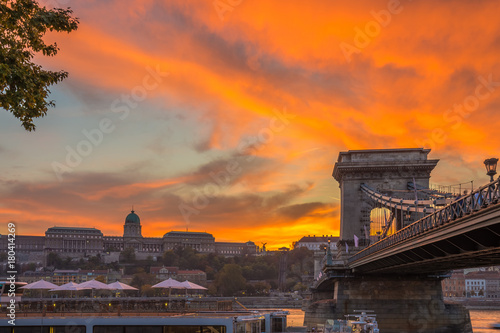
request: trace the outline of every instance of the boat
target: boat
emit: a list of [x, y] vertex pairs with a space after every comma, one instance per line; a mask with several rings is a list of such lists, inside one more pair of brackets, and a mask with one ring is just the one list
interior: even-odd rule
[[25, 282], [9, 281], [3, 280], [5, 281], [0, 281], [0, 306], [7, 306], [11, 304], [11, 300], [14, 299], [14, 302], [18, 304], [21, 300], [21, 297], [23, 293], [24, 289], [19, 288], [28, 284]]
[[252, 311], [250, 312], [217, 312], [203, 313], [199, 312], [187, 314], [160, 314], [144, 313], [140, 315], [100, 317], [73, 313], [58, 317], [54, 316], [48, 317], [40, 316], [24, 317], [19, 313], [15, 320], [15, 326], [7, 319], [0, 319], [0, 332], [5, 333], [28, 333], [35, 332], [35, 328], [39, 332], [66, 332], [69, 326], [72, 333], [133, 333], [137, 332], [160, 333], [172, 333], [176, 332], [191, 333], [207, 332], [216, 333], [262, 333], [286, 332], [286, 311], [276, 311], [262, 312]]
[[367, 310], [355, 310], [355, 312], [361, 312], [358, 314], [352, 314], [346, 315], [346, 320], [339, 320], [333, 319], [327, 320], [323, 328], [324, 333], [352, 333], [356, 332], [363, 333], [379, 333], [378, 323], [377, 323], [375, 314], [370, 314], [367, 312], [374, 312]]

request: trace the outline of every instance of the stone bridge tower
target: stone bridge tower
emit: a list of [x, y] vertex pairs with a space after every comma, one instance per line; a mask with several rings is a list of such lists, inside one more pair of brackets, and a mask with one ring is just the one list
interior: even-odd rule
[[[333, 176], [339, 183], [341, 191], [341, 227], [337, 258], [326, 257], [326, 263], [323, 268], [321, 277], [311, 285], [311, 297], [303, 305], [305, 312], [304, 324], [309, 328], [318, 327], [331, 319], [344, 319], [346, 315], [362, 309], [375, 310], [381, 332], [394, 333], [472, 333], [469, 313], [462, 305], [444, 303], [441, 281], [444, 276], [439, 274], [409, 273], [363, 273], [350, 269], [348, 262], [349, 257], [368, 244], [365, 234], [365, 225], [369, 234], [370, 212], [378, 206], [361, 188], [362, 184], [386, 196], [408, 200], [415, 200], [415, 193], [425, 199], [426, 194], [407, 190], [409, 181], [428, 189], [430, 174], [439, 161], [426, 159], [431, 149], [414, 148], [408, 149], [354, 150], [340, 153], [333, 171]], [[418, 213], [412, 213], [409, 218], [396, 219], [396, 229], [419, 218]], [[354, 235], [359, 238], [360, 247], [354, 248]], [[396, 210], [395, 216], [401, 215], [401, 210]], [[347, 253], [345, 244], [350, 245]]]
[[[340, 248], [343, 249], [346, 242], [350, 247], [354, 245], [354, 234], [360, 239], [359, 246], [369, 245], [366, 236], [370, 231], [370, 213], [375, 205], [360, 189], [361, 184], [365, 184], [373, 189], [390, 196], [401, 198], [406, 194], [406, 199], [415, 199], [415, 193], [398, 192], [408, 190], [407, 184], [414, 181], [418, 185], [428, 188], [430, 175], [439, 160], [428, 160], [427, 156], [431, 149], [415, 148], [408, 149], [351, 150], [339, 153], [338, 160], [334, 165], [333, 176], [339, 183], [341, 194]], [[401, 214], [396, 214], [396, 227], [397, 231], [403, 224]], [[413, 213], [407, 222], [411, 222], [420, 217]]]

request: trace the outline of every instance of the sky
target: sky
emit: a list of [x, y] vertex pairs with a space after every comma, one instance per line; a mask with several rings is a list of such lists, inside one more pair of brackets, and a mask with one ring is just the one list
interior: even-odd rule
[[51, 226], [97, 227], [106, 235], [122, 235], [125, 218], [132, 208], [141, 218], [143, 236], [160, 237], [172, 230], [207, 231], [219, 241], [251, 241], [271, 248], [289, 245], [306, 235], [339, 235], [339, 188], [331, 173], [340, 150], [423, 147], [433, 149], [428, 157], [441, 160], [431, 176], [431, 183], [445, 185], [473, 181], [478, 185], [488, 182], [483, 163], [486, 158], [499, 157], [500, 61], [500, 21], [497, 16], [500, 5], [496, 0], [427, 1], [423, 0], [357, 1], [244, 0], [98, 1], [49, 0], [40, 3], [52, 7], [70, 7], [80, 22], [77, 32], [46, 34], [45, 42], [56, 42], [61, 51], [54, 57], [36, 56], [35, 61], [46, 69], [69, 72], [69, 78], [49, 89], [56, 104], [45, 117], [35, 120], [36, 132], [27, 132], [13, 115], [0, 109], [0, 221], [0, 233], [6, 233], [6, 222], [15, 221], [19, 235], [42, 235]]

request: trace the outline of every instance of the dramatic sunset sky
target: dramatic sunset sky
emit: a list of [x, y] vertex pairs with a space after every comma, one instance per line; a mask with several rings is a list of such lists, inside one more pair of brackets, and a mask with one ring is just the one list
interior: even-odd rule
[[50, 6], [71, 7], [81, 23], [77, 31], [70, 33], [50, 33], [45, 41], [57, 43], [61, 50], [55, 58], [37, 57], [36, 61], [49, 69], [69, 71], [69, 78], [51, 89], [56, 105], [44, 118], [36, 120], [36, 132], [26, 132], [11, 114], [0, 110], [0, 233], [5, 233], [7, 221], [17, 221], [19, 234], [41, 235], [51, 226], [97, 227], [106, 235], [122, 235], [124, 219], [133, 205], [141, 219], [143, 236], [158, 237], [171, 230], [208, 231], [218, 240], [268, 242], [269, 247], [287, 246], [304, 235], [339, 234], [339, 188], [331, 173], [339, 151], [374, 148], [431, 147], [430, 158], [441, 159], [431, 178], [431, 183], [450, 184], [472, 181], [478, 185], [488, 182], [482, 160], [499, 156], [500, 98], [500, 3], [496, 0], [414, 1], [358, 1], [248, 0], [92, 1], [52, 0], [44, 3]]

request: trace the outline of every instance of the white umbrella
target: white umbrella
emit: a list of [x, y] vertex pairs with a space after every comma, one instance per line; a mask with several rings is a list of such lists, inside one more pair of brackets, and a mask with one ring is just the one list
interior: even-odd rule
[[152, 286], [152, 288], [168, 288], [169, 292], [169, 297], [171, 293], [171, 289], [186, 289], [186, 287], [180, 282], [171, 278], [168, 279], [163, 281], [159, 283]]
[[21, 289], [52, 289], [58, 287], [58, 286], [54, 284], [49, 282], [42, 279], [42, 280], [37, 281], [26, 285], [22, 287], [19, 288]]
[[69, 282], [69, 283], [64, 284], [53, 289], [49, 290], [50, 291], [70, 291], [70, 296], [72, 295], [72, 291], [85, 290], [92, 289], [88, 287], [82, 287], [78, 285], [79, 284], [73, 282]]
[[108, 285], [99, 281], [98, 281], [94, 279], [78, 284], [79, 287], [84, 287], [90, 289], [109, 289]]
[[87, 281], [79, 284], [78, 286], [90, 289], [92, 289], [92, 299], [94, 294], [94, 289], [103, 290], [108, 290], [110, 289], [107, 284], [100, 282], [94, 279]]
[[137, 288], [127, 285], [127, 284], [116, 281], [116, 282], [108, 284], [108, 288], [111, 290], [116, 290], [115, 297], [118, 295], [118, 291], [133, 290], [138, 290]]
[[206, 290], [208, 289], [204, 287], [191, 282], [187, 280], [183, 281], [185, 282], [180, 283], [185, 286], [186, 289], [201, 290]]
[[22, 287], [20, 287], [20, 289], [24, 289], [35, 290], [39, 289], [40, 291], [40, 297], [42, 297], [42, 290], [45, 289], [52, 289], [57, 287], [58, 286], [54, 284], [49, 282], [42, 279], [42, 280], [37, 281], [26, 285]]
[[70, 283], [67, 283], [50, 290], [51, 291], [75, 291], [82, 290], [91, 289], [93, 288], [87, 287], [83, 287], [78, 284], [73, 282], [68, 282]]
[[165, 288], [182, 289], [186, 289], [186, 286], [184, 285], [180, 282], [171, 278], [168, 279], [163, 281], [159, 283], [152, 286], [152, 288]]
[[195, 290], [207, 290], [207, 288], [201, 286], [191, 282], [187, 280], [183, 281], [185, 282], [180, 283], [185, 286], [186, 290], [186, 294], [187, 296], [187, 291], [188, 289]]
[[116, 282], [108, 284], [108, 288], [112, 290], [138, 290], [137, 288], [130, 286], [126, 284], [122, 283], [118, 281], [116, 281]]

